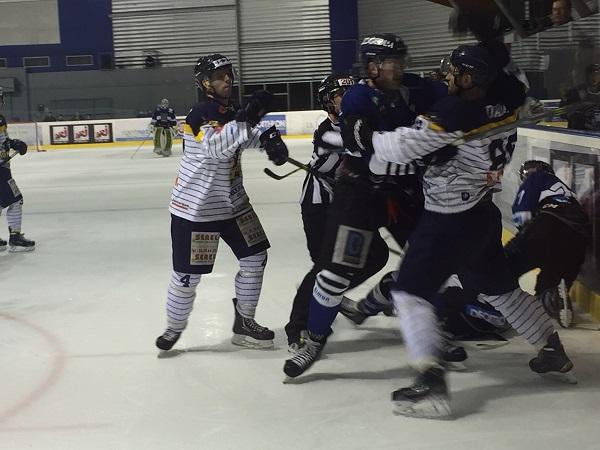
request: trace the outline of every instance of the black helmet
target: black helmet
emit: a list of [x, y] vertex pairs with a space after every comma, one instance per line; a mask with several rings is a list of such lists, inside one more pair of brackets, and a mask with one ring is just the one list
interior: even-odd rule
[[7, 126], [7, 122], [4, 116], [2, 115], [0, 115], [0, 127]]
[[450, 63], [457, 69], [459, 74], [467, 72], [472, 76], [474, 85], [482, 87], [488, 86], [495, 80], [497, 72], [497, 68], [489, 52], [481, 46], [469, 45], [460, 45], [450, 54]]
[[232, 63], [228, 58], [221, 54], [216, 53], [201, 57], [198, 59], [194, 69], [194, 75], [197, 86], [203, 89], [202, 80], [206, 79], [210, 80], [211, 75], [218, 69], [225, 67], [229, 67], [231, 70], [231, 74], [233, 78], [233, 67]]
[[344, 92], [351, 86], [355, 84], [354, 78], [346, 75], [332, 74], [323, 79], [318, 86], [317, 99], [322, 108], [329, 113], [334, 113], [334, 111], [331, 104], [335, 95], [340, 92]]
[[408, 52], [406, 46], [399, 36], [389, 33], [385, 33], [381, 34], [376, 34], [365, 37], [360, 45], [360, 55], [363, 66], [365, 66], [371, 61], [381, 62], [387, 58], [394, 58], [405, 59]]
[[519, 177], [521, 181], [524, 181], [527, 176], [532, 172], [540, 170], [547, 172], [554, 175], [555, 173], [552, 167], [547, 163], [543, 161], [537, 160], [527, 160], [520, 166], [519, 171]]

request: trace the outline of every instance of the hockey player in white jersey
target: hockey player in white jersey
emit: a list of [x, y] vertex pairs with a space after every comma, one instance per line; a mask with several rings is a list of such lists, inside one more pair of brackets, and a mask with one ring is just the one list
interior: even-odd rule
[[528, 363], [533, 372], [567, 374], [574, 366], [567, 356], [549, 317], [534, 297], [521, 290], [504, 254], [501, 241], [501, 213], [492, 201], [492, 192], [499, 190], [502, 172], [512, 155], [516, 139], [515, 130], [461, 144], [451, 145], [467, 133], [476, 133], [515, 121], [517, 109], [525, 99], [524, 90], [516, 78], [506, 73], [483, 45], [458, 47], [451, 55], [451, 66], [447, 77], [450, 95], [437, 103], [428, 116], [419, 116], [413, 128], [401, 127], [389, 132], [372, 132], [360, 117], [347, 118], [343, 134], [345, 147], [388, 162], [404, 163], [424, 158], [428, 165], [423, 177], [425, 210], [417, 227], [409, 239], [409, 247], [403, 259], [392, 294], [411, 364], [419, 373], [413, 385], [394, 391], [392, 395], [396, 413], [416, 417], [440, 418], [451, 414], [448, 390], [445, 379], [445, 368], [440, 356], [441, 336], [432, 301], [442, 284], [455, 272], [463, 283], [476, 287], [479, 297], [500, 312], [515, 330], [540, 352]]
[[260, 91], [253, 95], [244, 108], [237, 110], [230, 101], [234, 79], [232, 62], [221, 54], [212, 54], [199, 59], [195, 68], [196, 83], [204, 92], [206, 99], [195, 105], [187, 116], [184, 130], [183, 155], [170, 202], [173, 266], [167, 299], [167, 329], [155, 342], [160, 350], [170, 350], [177, 341], [187, 324], [202, 275], [212, 271], [220, 241], [224, 240], [239, 260], [239, 270], [235, 277], [233, 343], [241, 346], [264, 348], [273, 346], [274, 333], [254, 320], [255, 312], [261, 290], [269, 243], [259, 220], [250, 203], [242, 182], [241, 152], [248, 148], [265, 147], [270, 159], [281, 165], [287, 157], [287, 149], [277, 131], [271, 129], [261, 134], [257, 125], [266, 112], [273, 95], [266, 91]]

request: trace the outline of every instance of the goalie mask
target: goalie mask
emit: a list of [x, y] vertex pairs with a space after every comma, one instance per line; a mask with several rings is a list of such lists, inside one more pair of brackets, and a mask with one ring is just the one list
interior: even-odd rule
[[168, 108], [169, 106], [169, 100], [165, 98], [163, 98], [160, 103], [160, 106], [164, 108]]

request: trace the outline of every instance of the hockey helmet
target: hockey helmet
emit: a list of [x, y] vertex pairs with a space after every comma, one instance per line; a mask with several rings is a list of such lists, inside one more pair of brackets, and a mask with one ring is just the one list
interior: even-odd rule
[[473, 84], [480, 87], [485, 87], [489, 85], [495, 80], [497, 72], [497, 68], [489, 52], [484, 47], [473, 45], [460, 45], [450, 54], [450, 63], [459, 74], [468, 73], [472, 76]]
[[346, 75], [332, 74], [323, 79], [318, 86], [317, 95], [318, 101], [323, 110], [333, 114], [332, 105], [333, 99], [337, 93], [343, 93], [351, 86], [355, 84], [355, 80], [351, 77]]
[[529, 175], [534, 171], [541, 170], [554, 175], [555, 173], [551, 165], [543, 161], [539, 160], [527, 160], [520, 166], [519, 171], [519, 177], [521, 181], [524, 181], [527, 177]]
[[167, 98], [163, 98], [160, 103], [160, 106], [165, 108], [169, 107], [169, 100]]
[[219, 69], [228, 67], [231, 73], [231, 77], [234, 78], [234, 72], [232, 63], [228, 58], [221, 54], [216, 53], [201, 57], [198, 59], [194, 69], [194, 75], [197, 86], [203, 89], [202, 80], [210, 80], [213, 73]]
[[5, 127], [7, 126], [7, 122], [4, 116], [2, 115], [0, 115], [0, 127]]
[[374, 61], [380, 63], [387, 58], [401, 59], [405, 63], [408, 51], [406, 46], [400, 37], [391, 33], [384, 33], [382, 34], [376, 34], [365, 37], [360, 45], [360, 55], [363, 66], [366, 66], [370, 61]]

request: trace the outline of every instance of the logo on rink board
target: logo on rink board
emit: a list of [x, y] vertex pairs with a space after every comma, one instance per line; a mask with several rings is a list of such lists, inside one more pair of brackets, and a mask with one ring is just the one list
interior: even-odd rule
[[283, 135], [287, 134], [286, 116], [282, 114], [266, 114], [263, 118], [259, 124], [259, 128], [264, 131], [274, 125], [278, 131]]
[[217, 232], [191, 232], [190, 259], [190, 265], [213, 265], [215, 261], [218, 248], [220, 234]]
[[66, 144], [71, 142], [71, 138], [70, 127], [65, 125], [54, 125], [50, 127], [51, 141], [52, 144]]
[[85, 143], [90, 142], [91, 138], [90, 133], [90, 125], [73, 125], [73, 141], [77, 143]]

